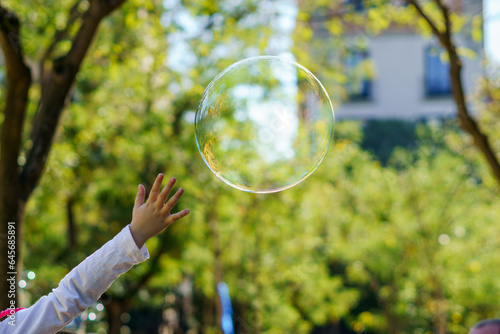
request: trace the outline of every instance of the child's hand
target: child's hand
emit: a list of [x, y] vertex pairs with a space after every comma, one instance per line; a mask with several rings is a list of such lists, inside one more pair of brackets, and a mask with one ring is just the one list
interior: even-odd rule
[[163, 174], [159, 174], [156, 179], [146, 203], [144, 203], [145, 193], [145, 188], [140, 184], [133, 209], [132, 220], [130, 227], [131, 233], [138, 248], [141, 248], [147, 240], [161, 232], [177, 220], [185, 216], [190, 212], [187, 209], [171, 215], [170, 212], [185, 191], [181, 188], [167, 201], [170, 192], [175, 182], [175, 178], [171, 178], [160, 193], [161, 184], [163, 179]]

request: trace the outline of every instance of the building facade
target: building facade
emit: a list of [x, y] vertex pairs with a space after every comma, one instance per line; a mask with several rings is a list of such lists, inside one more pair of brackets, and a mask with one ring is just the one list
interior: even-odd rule
[[[344, 61], [347, 72], [356, 73], [356, 67], [363, 66], [363, 62], [369, 61], [371, 74], [363, 77], [350, 77], [347, 89], [347, 94], [343, 101], [336, 101], [335, 115], [337, 119], [396, 119], [409, 120], [453, 117], [457, 111], [453, 101], [447, 56], [435, 38], [426, 38], [410, 29], [394, 27], [379, 35], [366, 38], [366, 47], [350, 53]], [[463, 56], [462, 80], [466, 94], [473, 93], [478, 79], [482, 76], [484, 47], [482, 41], [473, 41], [470, 21], [460, 32], [453, 37], [456, 44], [460, 47], [465, 47], [467, 56]], [[482, 0], [455, 0], [451, 6], [469, 19], [482, 14]], [[364, 11], [361, 6], [355, 10]]]

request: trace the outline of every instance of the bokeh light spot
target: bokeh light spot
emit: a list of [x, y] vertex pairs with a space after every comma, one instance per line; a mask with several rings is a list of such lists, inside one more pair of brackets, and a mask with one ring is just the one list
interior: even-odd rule
[[31, 271], [29, 271], [27, 275], [28, 279], [33, 280], [36, 276], [35, 272]]

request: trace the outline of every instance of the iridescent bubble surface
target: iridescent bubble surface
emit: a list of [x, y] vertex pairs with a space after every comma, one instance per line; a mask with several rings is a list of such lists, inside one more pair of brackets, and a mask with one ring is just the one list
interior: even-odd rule
[[211, 81], [203, 95], [195, 117], [195, 131], [198, 148], [206, 164], [217, 177], [230, 186], [244, 191], [258, 193], [268, 193], [280, 191], [292, 187], [305, 179], [315, 171], [325, 156], [333, 137], [334, 119], [333, 109], [326, 90], [315, 76], [301, 65], [273, 56], [262, 56], [242, 60], [227, 68]]

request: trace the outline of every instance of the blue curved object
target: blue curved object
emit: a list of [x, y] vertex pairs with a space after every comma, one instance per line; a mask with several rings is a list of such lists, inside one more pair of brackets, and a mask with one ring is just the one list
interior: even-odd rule
[[222, 310], [221, 321], [221, 326], [224, 334], [234, 334], [234, 328], [232, 318], [232, 314], [233, 312], [230, 298], [229, 291], [227, 284], [223, 282], [219, 282], [217, 286], [218, 293], [220, 298]]

